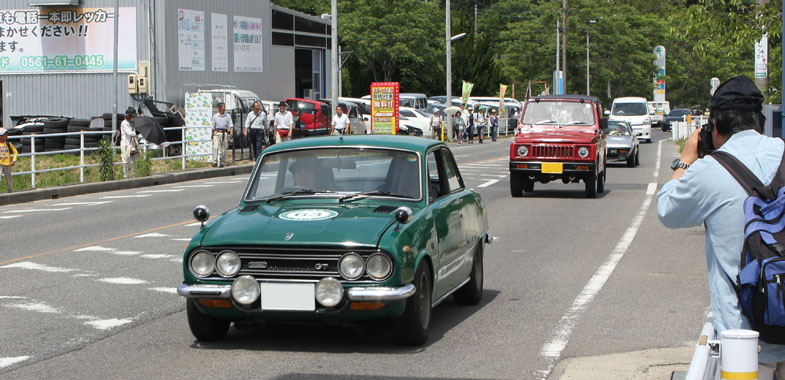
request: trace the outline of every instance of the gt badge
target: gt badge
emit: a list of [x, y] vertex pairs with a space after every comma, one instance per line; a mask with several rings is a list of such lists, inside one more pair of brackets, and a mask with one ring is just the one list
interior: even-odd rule
[[287, 233], [285, 236], [285, 240], [288, 241], [294, 236], [294, 233]]

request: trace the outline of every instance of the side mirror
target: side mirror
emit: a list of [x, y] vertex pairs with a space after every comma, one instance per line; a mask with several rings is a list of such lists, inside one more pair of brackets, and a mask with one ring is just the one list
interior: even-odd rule
[[204, 205], [199, 205], [194, 208], [193, 213], [194, 218], [202, 224], [202, 228], [204, 227], [204, 223], [209, 219], [210, 213], [208, 208]]
[[605, 110], [604, 113], [605, 116], [609, 116], [610, 115], [610, 111], [609, 110]]
[[404, 206], [403, 207], [399, 207], [395, 212], [395, 219], [401, 224], [406, 224], [411, 221], [413, 214], [411, 208]]
[[601, 119], [600, 120], [600, 128], [604, 131], [608, 129], [608, 120], [607, 118], [603, 118]]

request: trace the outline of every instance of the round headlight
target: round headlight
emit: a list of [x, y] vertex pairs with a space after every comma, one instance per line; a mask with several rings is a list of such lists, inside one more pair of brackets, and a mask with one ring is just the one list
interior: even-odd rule
[[254, 303], [259, 298], [261, 290], [259, 285], [253, 276], [245, 275], [236, 279], [233, 283], [231, 289], [231, 293], [234, 300], [239, 304], [248, 305]]
[[343, 286], [336, 278], [328, 277], [319, 281], [316, 287], [315, 297], [318, 303], [326, 307], [333, 307], [337, 305], [341, 302], [343, 295]]
[[201, 277], [209, 276], [213, 272], [215, 265], [215, 258], [210, 252], [206, 251], [199, 251], [192, 256], [190, 262], [190, 266], [193, 273]]
[[578, 150], [578, 156], [582, 158], [584, 158], [588, 157], [589, 153], [589, 149], [586, 147], [580, 147]]
[[518, 156], [527, 156], [529, 151], [528, 147], [522, 145], [517, 148], [517, 152]]
[[225, 277], [231, 277], [235, 275], [239, 272], [241, 264], [240, 257], [233, 251], [228, 250], [222, 252], [217, 256], [216, 263], [216, 269], [219, 274]]
[[349, 253], [340, 258], [339, 264], [339, 272], [345, 279], [350, 280], [355, 280], [361, 277], [363, 273], [365, 264], [361, 256], [355, 253]]
[[370, 256], [366, 264], [366, 271], [369, 276], [374, 279], [377, 280], [383, 279], [388, 276], [392, 269], [392, 264], [390, 259], [386, 255], [379, 253]]

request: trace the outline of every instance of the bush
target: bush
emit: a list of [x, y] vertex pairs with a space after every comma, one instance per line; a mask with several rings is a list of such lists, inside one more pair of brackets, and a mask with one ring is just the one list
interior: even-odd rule
[[148, 151], [144, 151], [140, 153], [140, 157], [137, 161], [137, 177], [146, 177], [152, 175], [152, 166], [151, 153]]
[[100, 142], [98, 152], [97, 150], [100, 159], [99, 176], [102, 181], [110, 181], [115, 179], [114, 156], [114, 152], [110, 140], [106, 139], [102, 139]]

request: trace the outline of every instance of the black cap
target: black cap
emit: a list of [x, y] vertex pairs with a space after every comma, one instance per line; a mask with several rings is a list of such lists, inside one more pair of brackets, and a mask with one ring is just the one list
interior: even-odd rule
[[281, 107], [279, 106], [284, 106], [285, 108], [286, 104], [284, 101], [281, 101], [278, 106]]
[[137, 114], [136, 110], [132, 107], [128, 107], [128, 108], [125, 113], [126, 116], [137, 116]]
[[751, 80], [744, 76], [737, 76], [726, 81], [719, 86], [712, 97], [710, 108], [713, 110], [729, 110], [752, 111], [761, 111], [764, 98], [761, 92]]

